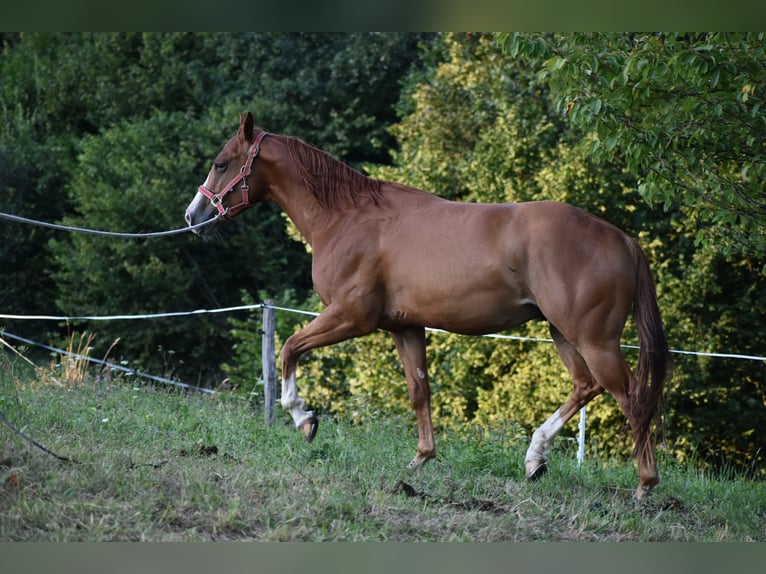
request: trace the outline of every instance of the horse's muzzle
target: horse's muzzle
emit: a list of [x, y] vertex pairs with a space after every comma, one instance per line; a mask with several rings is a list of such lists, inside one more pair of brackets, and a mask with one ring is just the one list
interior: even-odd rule
[[[219, 218], [214, 210], [210, 208], [210, 204], [207, 199], [202, 194], [198, 192], [194, 199], [189, 205], [185, 211], [184, 218], [188, 226], [194, 227], [192, 232], [198, 235], [206, 235], [212, 232]], [[199, 225], [206, 221], [210, 221], [209, 225]]]

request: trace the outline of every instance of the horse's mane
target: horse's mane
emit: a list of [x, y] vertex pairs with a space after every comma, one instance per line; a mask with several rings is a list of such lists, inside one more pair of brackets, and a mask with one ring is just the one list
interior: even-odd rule
[[307, 187], [323, 207], [332, 210], [338, 210], [349, 207], [356, 207], [361, 199], [370, 199], [376, 206], [381, 198], [381, 181], [366, 176], [343, 163], [329, 154], [315, 147], [296, 137], [287, 137], [287, 150], [294, 161], [299, 174]]

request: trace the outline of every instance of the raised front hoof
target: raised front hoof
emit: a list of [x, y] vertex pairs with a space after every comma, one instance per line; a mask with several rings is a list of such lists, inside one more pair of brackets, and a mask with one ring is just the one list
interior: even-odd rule
[[317, 432], [318, 428], [318, 420], [316, 416], [313, 415], [303, 421], [299, 424], [298, 429], [299, 429], [308, 443], [312, 442]]
[[546, 473], [547, 469], [547, 463], [544, 461], [531, 461], [525, 464], [526, 478], [531, 481], [537, 481]]

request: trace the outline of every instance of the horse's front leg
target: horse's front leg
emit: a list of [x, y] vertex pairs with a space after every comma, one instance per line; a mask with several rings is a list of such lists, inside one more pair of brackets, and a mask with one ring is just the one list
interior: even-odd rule
[[430, 389], [427, 371], [426, 354], [425, 331], [423, 327], [408, 327], [392, 333], [405, 373], [410, 399], [415, 412], [418, 430], [418, 448], [415, 458], [409, 463], [408, 468], [415, 469], [436, 456], [436, 450], [431, 417], [430, 396]]
[[320, 315], [304, 328], [287, 339], [280, 353], [282, 368], [282, 387], [281, 406], [289, 412], [296, 426], [310, 443], [318, 430], [318, 420], [312, 411], [305, 410], [305, 402], [300, 398], [296, 381], [296, 368], [299, 357], [308, 350], [329, 345], [369, 333], [372, 329], [368, 323], [355, 319], [353, 315], [336, 305], [330, 305]]

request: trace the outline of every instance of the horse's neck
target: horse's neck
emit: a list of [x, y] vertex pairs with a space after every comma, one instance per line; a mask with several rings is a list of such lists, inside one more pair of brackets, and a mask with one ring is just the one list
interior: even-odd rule
[[279, 205], [298, 229], [305, 240], [311, 245], [316, 234], [328, 225], [328, 215], [311, 193], [300, 183], [292, 181], [272, 186], [269, 199]]
[[304, 238], [311, 244], [316, 217], [315, 212], [318, 207], [316, 201], [293, 171], [289, 160], [285, 142], [283, 136], [273, 135], [265, 140], [260, 154], [259, 165], [264, 173], [266, 192], [262, 199], [275, 203], [285, 212], [298, 229]]

